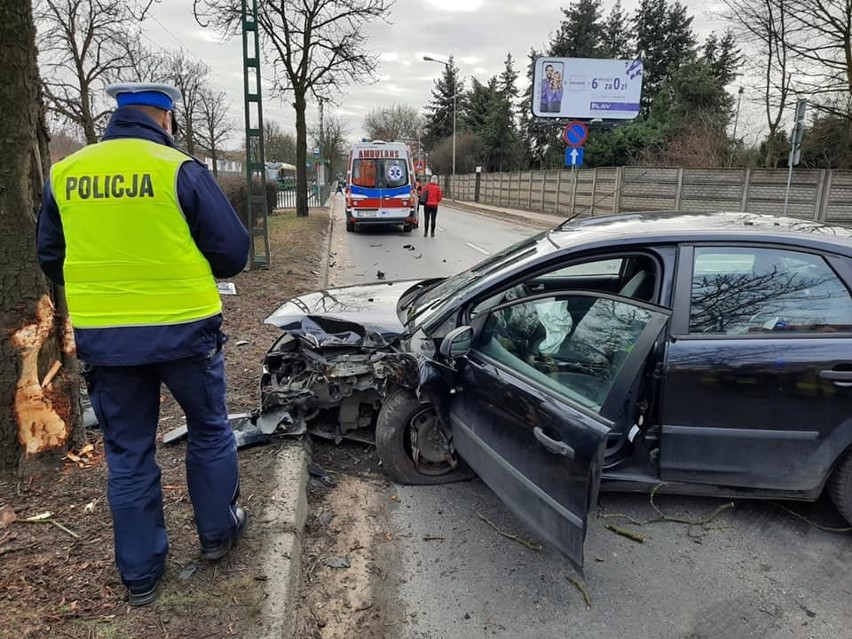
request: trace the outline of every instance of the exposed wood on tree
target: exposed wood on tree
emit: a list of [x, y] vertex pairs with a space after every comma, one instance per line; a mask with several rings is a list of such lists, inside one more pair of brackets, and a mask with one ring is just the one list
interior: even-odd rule
[[28, 455], [62, 447], [68, 439], [70, 428], [64, 419], [58, 414], [49, 398], [45, 394], [38, 377], [38, 361], [41, 350], [51, 333], [54, 325], [53, 306], [48, 296], [44, 294], [37, 305], [36, 321], [21, 328], [12, 337], [12, 346], [19, 350], [21, 361], [21, 370], [15, 393], [14, 412], [18, 428], [18, 439]]

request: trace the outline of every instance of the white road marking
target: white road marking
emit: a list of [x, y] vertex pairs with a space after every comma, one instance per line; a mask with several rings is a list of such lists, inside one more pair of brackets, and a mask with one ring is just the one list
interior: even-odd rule
[[442, 232], [446, 232], [446, 230], [445, 228], [441, 226], [437, 226], [437, 229]]
[[466, 242], [467, 246], [468, 246], [481, 253], [485, 255], [489, 255], [492, 254], [488, 251], [469, 242]]

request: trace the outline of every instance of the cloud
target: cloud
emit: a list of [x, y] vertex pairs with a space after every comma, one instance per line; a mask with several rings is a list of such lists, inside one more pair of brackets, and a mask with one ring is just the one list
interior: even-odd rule
[[461, 12], [470, 13], [478, 11], [483, 6], [483, 0], [427, 0], [427, 4], [431, 7], [439, 11], [450, 12]]
[[[362, 137], [364, 116], [369, 110], [403, 102], [421, 111], [430, 100], [434, 82], [442, 74], [440, 65], [421, 60], [424, 54], [444, 59], [453, 54], [468, 88], [471, 75], [483, 82], [502, 71], [506, 54], [511, 53], [523, 84], [530, 47], [541, 50], [558, 26], [563, 14], [561, 8], [568, 5], [568, 0], [541, 0], [523, 3], [506, 0], [404, 0], [395, 4], [389, 17], [390, 23], [378, 22], [366, 26], [367, 45], [379, 58], [377, 73], [384, 80], [371, 84], [360, 84], [356, 77], [333, 99], [337, 106], [326, 104], [325, 116], [339, 116], [350, 126], [353, 141]], [[243, 117], [242, 47], [240, 37], [223, 42], [214, 31], [200, 27], [194, 20], [190, 3], [164, 2], [153, 4], [153, 19], [142, 25], [149, 45], [172, 49], [181, 48], [210, 64], [217, 87], [225, 90], [232, 104], [232, 118], [238, 126], [232, 145], [238, 146]], [[264, 58], [262, 70], [264, 81], [264, 117], [276, 121], [289, 131], [295, 128], [295, 115], [291, 106], [292, 96], [276, 97], [271, 92], [272, 61]], [[686, 0], [687, 7], [694, 19], [693, 27], [701, 39], [713, 29], [720, 30], [724, 28], [712, 12], [705, 11], [704, 6], [712, 7], [717, 0]], [[318, 105], [309, 104], [307, 116], [309, 127], [318, 121]], [[630, 15], [638, 5], [638, 0], [624, 0], [624, 10]], [[608, 12], [615, 0], [604, 0], [604, 14]]]

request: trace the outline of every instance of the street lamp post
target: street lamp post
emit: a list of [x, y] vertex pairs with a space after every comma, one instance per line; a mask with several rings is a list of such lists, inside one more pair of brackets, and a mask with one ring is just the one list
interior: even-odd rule
[[[453, 89], [453, 122], [452, 145], [452, 170], [453, 184], [456, 173], [456, 111], [457, 89], [457, 78], [454, 77]], [[450, 62], [445, 62], [425, 55], [422, 60], [439, 63], [446, 67], [450, 66]]]
[[736, 134], [737, 136], [738, 123], [742, 98], [744, 91], [744, 87], [740, 86], [738, 92], [738, 97], [735, 118], [733, 128], [732, 139], [733, 143], [731, 146], [728, 161], [728, 166], [732, 166], [737, 141]]

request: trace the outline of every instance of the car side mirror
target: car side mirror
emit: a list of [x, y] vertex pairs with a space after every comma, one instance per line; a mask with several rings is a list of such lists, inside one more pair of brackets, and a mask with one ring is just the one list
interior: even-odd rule
[[439, 347], [439, 353], [446, 358], [453, 359], [466, 355], [470, 350], [474, 332], [473, 328], [467, 326], [463, 326], [454, 329], [447, 334], [442, 340]]

